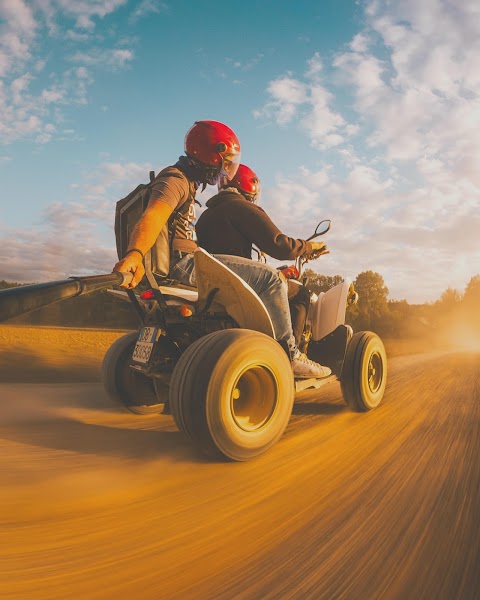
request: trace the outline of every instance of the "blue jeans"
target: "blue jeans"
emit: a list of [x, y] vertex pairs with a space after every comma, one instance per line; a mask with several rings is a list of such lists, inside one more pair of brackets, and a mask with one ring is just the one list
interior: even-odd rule
[[[214, 257], [228, 267], [249, 285], [257, 294], [264, 304], [271, 318], [276, 339], [285, 341], [288, 345], [292, 358], [296, 350], [296, 346], [292, 326], [288, 298], [288, 288], [286, 280], [282, 279], [278, 271], [268, 265], [238, 256], [216, 254]], [[170, 273], [171, 277], [186, 285], [196, 286], [196, 281], [193, 254], [186, 254], [175, 263]]]

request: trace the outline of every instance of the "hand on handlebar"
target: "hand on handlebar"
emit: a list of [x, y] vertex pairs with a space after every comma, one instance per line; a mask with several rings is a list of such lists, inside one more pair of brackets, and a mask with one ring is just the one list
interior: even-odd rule
[[137, 252], [132, 252], [114, 265], [113, 271], [128, 272], [133, 274], [132, 280], [129, 284], [126, 282], [121, 286], [130, 289], [136, 287], [143, 277], [145, 273], [142, 256]]
[[308, 254], [307, 258], [308, 260], [312, 260], [317, 258], [322, 255], [325, 254], [329, 253], [329, 251], [325, 243], [326, 242], [317, 242], [311, 241], [310, 243], [312, 248], [311, 252]]

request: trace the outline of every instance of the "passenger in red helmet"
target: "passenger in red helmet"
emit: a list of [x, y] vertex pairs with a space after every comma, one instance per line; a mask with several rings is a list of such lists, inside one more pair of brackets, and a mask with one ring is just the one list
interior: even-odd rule
[[266, 254], [278, 260], [294, 259], [301, 255], [324, 252], [326, 247], [324, 242], [309, 242], [299, 239], [292, 238], [282, 233], [261, 207], [257, 205], [260, 196], [261, 186], [258, 176], [248, 166], [241, 164], [232, 179], [220, 178], [219, 184], [219, 193], [207, 201], [207, 209], [200, 217], [196, 225], [198, 244], [212, 254], [230, 254], [251, 259], [253, 244]]
[[237, 170], [236, 174], [232, 178], [224, 177], [220, 177], [218, 185], [219, 191], [220, 191], [229, 187], [234, 188], [238, 191], [249, 201], [255, 204], [257, 203], [260, 197], [261, 187], [260, 181], [255, 172], [246, 165], [241, 164]]
[[[233, 178], [220, 178], [218, 194], [207, 201], [207, 209], [200, 217], [196, 225], [197, 240], [199, 245], [219, 259], [224, 261], [224, 255], [232, 255], [251, 260], [253, 243], [260, 251], [274, 258], [282, 260], [296, 258], [305, 254], [321, 254], [328, 251], [324, 242], [309, 242], [284, 235], [274, 224], [263, 209], [257, 206], [261, 189], [260, 180], [254, 171], [242, 163]], [[293, 328], [295, 348], [293, 352], [294, 360], [294, 371], [297, 376], [307, 375], [320, 377], [330, 373], [328, 368], [315, 364], [297, 350], [302, 333], [310, 300], [309, 292], [302, 286], [291, 286], [293, 297], [290, 304], [290, 316]], [[294, 343], [291, 339], [290, 346]]]

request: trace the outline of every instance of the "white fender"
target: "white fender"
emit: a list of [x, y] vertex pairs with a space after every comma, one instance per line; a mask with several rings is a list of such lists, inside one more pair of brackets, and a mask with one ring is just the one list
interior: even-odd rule
[[312, 333], [312, 340], [317, 341], [321, 339], [333, 331], [340, 325], [345, 323], [345, 315], [350, 288], [352, 281], [346, 278], [343, 282], [335, 286], [326, 292], [322, 292], [318, 295], [317, 299], [313, 298], [309, 309], [308, 320], [310, 324]]
[[222, 263], [201, 248], [197, 248], [194, 254], [195, 271], [197, 283], [199, 305], [203, 304], [207, 298], [210, 291], [214, 288], [218, 288], [212, 306], [213, 310], [219, 303], [236, 322], [240, 328], [255, 330], [274, 338], [274, 331], [271, 319], [262, 301], [252, 288], [236, 274]]

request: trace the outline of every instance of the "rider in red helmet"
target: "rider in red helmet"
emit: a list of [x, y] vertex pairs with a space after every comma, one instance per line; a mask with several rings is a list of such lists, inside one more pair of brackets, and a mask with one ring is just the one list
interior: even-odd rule
[[[207, 201], [207, 210], [203, 212], [196, 224], [197, 241], [200, 246], [222, 260], [219, 255], [232, 255], [251, 260], [253, 243], [261, 252], [280, 260], [294, 259], [303, 255], [318, 255], [328, 252], [324, 242], [309, 242], [284, 235], [274, 224], [263, 209], [257, 205], [260, 196], [261, 186], [259, 178], [254, 171], [242, 163], [231, 180], [223, 176], [219, 182], [219, 193]], [[310, 301], [310, 295], [305, 286], [291, 284], [289, 288], [290, 296], [290, 317], [293, 328], [294, 338], [293, 361], [294, 371], [297, 376], [312, 376], [321, 377], [329, 374], [330, 370], [309, 360], [304, 354], [299, 353], [298, 349]]]
[[167, 222], [172, 239], [172, 267], [185, 253], [193, 253], [197, 246], [194, 240], [193, 224], [195, 220], [195, 196], [199, 186], [217, 185], [221, 178], [235, 176], [240, 160], [240, 143], [234, 131], [226, 125], [217, 121], [207, 120], [195, 122], [185, 136], [185, 154], [173, 165], [162, 170], [153, 181], [151, 192], [147, 208], [137, 223], [130, 237], [128, 254], [114, 266], [114, 270], [132, 272], [133, 279], [129, 287], [133, 288], [140, 282], [145, 273], [143, 262], [144, 256], [152, 247]]
[[219, 177], [232, 179], [235, 175], [240, 161], [240, 145], [237, 136], [227, 125], [214, 121], [197, 121], [188, 131], [185, 138], [185, 153], [187, 157], [202, 167], [207, 175], [207, 184], [216, 185]]

